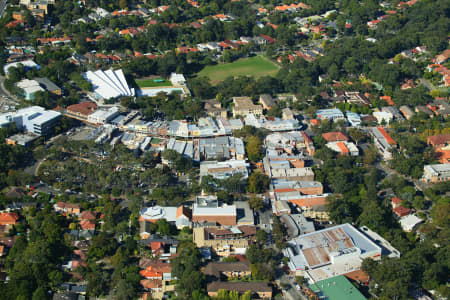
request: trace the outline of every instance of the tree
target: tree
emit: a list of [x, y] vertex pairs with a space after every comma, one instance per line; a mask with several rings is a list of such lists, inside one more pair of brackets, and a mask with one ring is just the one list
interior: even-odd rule
[[248, 202], [251, 208], [255, 211], [259, 211], [263, 209], [264, 205], [264, 201], [261, 197], [255, 196], [251, 196]]
[[33, 300], [42, 300], [49, 299], [48, 293], [47, 293], [43, 287], [38, 287], [33, 294], [32, 299]]
[[250, 161], [255, 162], [256, 162], [262, 159], [263, 155], [262, 150], [262, 143], [260, 138], [256, 136], [251, 136], [248, 141], [248, 142], [246, 146], [247, 155]]
[[122, 9], [127, 9], [128, 7], [128, 1], [126, 0], [119, 0], [119, 7]]
[[268, 176], [260, 172], [255, 172], [250, 175], [248, 182], [248, 191], [251, 193], [263, 193], [267, 190], [269, 186], [270, 180]]

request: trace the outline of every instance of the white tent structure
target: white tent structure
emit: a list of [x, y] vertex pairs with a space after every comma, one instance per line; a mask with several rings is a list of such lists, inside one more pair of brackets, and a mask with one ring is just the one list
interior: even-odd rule
[[107, 99], [120, 97], [125, 96], [134, 96], [135, 94], [134, 88], [130, 88], [127, 83], [124, 75], [122, 70], [113, 70], [111, 69], [106, 71], [98, 70], [94, 72], [88, 71], [82, 76], [93, 85], [94, 92], [99, 99]]

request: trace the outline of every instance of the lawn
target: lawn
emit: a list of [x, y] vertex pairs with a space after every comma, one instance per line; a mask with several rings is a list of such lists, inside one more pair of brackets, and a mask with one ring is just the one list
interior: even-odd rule
[[139, 79], [135, 80], [137, 86], [141, 88], [159, 87], [172, 86], [171, 82], [162, 78], [153, 78], [151, 79]]
[[274, 76], [280, 68], [269, 60], [260, 56], [255, 56], [255, 57], [240, 59], [232, 63], [220, 64], [212, 66], [207, 66], [201, 71], [196, 75], [201, 76], [205, 76], [209, 78], [213, 84], [217, 84], [219, 82], [224, 80], [230, 76], [253, 76], [257, 78], [264, 76]]

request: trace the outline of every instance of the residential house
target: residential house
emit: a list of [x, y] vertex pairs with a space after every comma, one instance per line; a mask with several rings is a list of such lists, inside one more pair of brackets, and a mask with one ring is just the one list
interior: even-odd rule
[[294, 120], [295, 118], [294, 114], [290, 108], [284, 108], [282, 111], [282, 119], [285, 120]]
[[139, 272], [141, 276], [147, 279], [165, 280], [169, 281], [173, 279], [172, 276], [172, 267], [170, 263], [163, 262], [159, 261], [156, 261], [152, 263], [147, 267]]
[[383, 127], [371, 127], [373, 128], [369, 128], [369, 134], [373, 137], [375, 144], [376, 147], [386, 161], [392, 159], [392, 155], [391, 151], [392, 149], [397, 147], [397, 144], [393, 139], [386, 131]]
[[399, 109], [400, 111], [407, 120], [410, 120], [415, 114], [413, 110], [409, 107], [405, 105], [402, 106], [401, 105]]
[[450, 163], [450, 134], [440, 134], [442, 135], [429, 136], [427, 139], [427, 144], [433, 146], [436, 157], [437, 158], [439, 159], [442, 164], [446, 164]]
[[316, 114], [317, 116], [320, 120], [324, 120], [326, 119], [330, 121], [346, 120], [345, 119], [345, 117], [343, 113], [338, 109], [319, 109], [321, 110], [317, 110]]
[[81, 209], [80, 205], [70, 203], [62, 202], [61, 201], [54, 204], [54, 208], [56, 212], [72, 214], [78, 215], [81, 213]]
[[231, 279], [240, 279], [251, 276], [252, 273], [250, 267], [250, 263], [247, 261], [239, 261], [235, 262], [211, 262], [206, 265], [204, 269], [204, 273], [207, 281], [219, 281]]
[[0, 214], [0, 225], [4, 226], [7, 225], [12, 226], [10, 225], [15, 225], [17, 224], [19, 219], [19, 215], [17, 213], [9, 212], [3, 212], [1, 213]]
[[344, 133], [340, 132], [329, 132], [327, 133], [323, 133], [322, 136], [327, 142], [348, 142], [349, 140], [349, 139]]

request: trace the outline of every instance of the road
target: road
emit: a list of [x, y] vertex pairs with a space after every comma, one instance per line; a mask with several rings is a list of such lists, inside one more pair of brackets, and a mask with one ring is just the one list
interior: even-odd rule
[[283, 299], [292, 300], [296, 300], [300, 299], [303, 300], [307, 300], [307, 298], [295, 288], [294, 284], [295, 280], [291, 277], [290, 277], [285, 274], [283, 274], [280, 279], [277, 279], [276, 282], [280, 287], [282, 284], [287, 287], [286, 289], [282, 288], [283, 292]]
[[7, 1], [5, 0], [0, 0], [0, 17], [1, 19], [4, 15], [5, 10], [7, 3]]
[[435, 88], [429, 81], [423, 78], [421, 78], [420, 77], [419, 82], [425, 86], [430, 90], [434, 90]]

